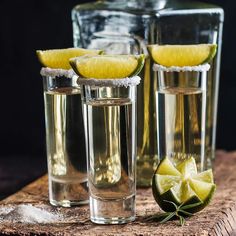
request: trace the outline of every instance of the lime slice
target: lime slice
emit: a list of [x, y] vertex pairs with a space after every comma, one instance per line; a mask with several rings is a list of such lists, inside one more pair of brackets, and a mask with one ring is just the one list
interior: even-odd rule
[[176, 167], [184, 177], [184, 178], [188, 178], [188, 176], [196, 175], [197, 173], [197, 169], [195, 160], [192, 156], [191, 158], [187, 159]]
[[181, 200], [182, 202], [186, 202], [187, 201], [191, 198], [195, 196], [196, 196], [195, 192], [194, 192], [189, 183], [190, 182], [184, 181], [182, 184]]
[[143, 55], [95, 55], [97, 56], [86, 55], [86, 56], [74, 58], [70, 60], [70, 63], [75, 72], [80, 76], [84, 78], [106, 79], [107, 78], [122, 78], [131, 77], [137, 75], [141, 70], [144, 64], [145, 56]]
[[203, 172], [202, 172], [193, 176], [192, 175], [192, 179], [193, 179], [209, 183], [214, 183], [213, 174], [211, 169], [208, 170]]
[[198, 197], [203, 201], [205, 201], [208, 197], [209, 193], [211, 193], [211, 191], [215, 188], [214, 184], [201, 181], [192, 179], [190, 179], [190, 184], [192, 188], [195, 192]]
[[195, 45], [149, 45], [148, 48], [150, 54], [155, 63], [168, 67], [175, 66], [195, 66], [209, 62], [212, 60], [216, 53], [217, 45], [213, 44], [197, 44]]
[[175, 186], [181, 181], [181, 177], [179, 176], [163, 175], [156, 174], [155, 176], [158, 190], [159, 193], [162, 194], [174, 186]]
[[157, 173], [161, 175], [166, 175], [181, 176], [181, 174], [172, 163], [169, 159], [170, 158], [164, 158], [159, 165], [156, 172]]
[[197, 203], [200, 205], [195, 206], [187, 210], [191, 213], [199, 211], [205, 207], [211, 200], [215, 190], [215, 185], [213, 179], [213, 175], [212, 170], [208, 170], [197, 174], [197, 169], [194, 157], [192, 157], [183, 161], [183, 162], [176, 167], [167, 156], [160, 163], [157, 168], [156, 172], [153, 177], [152, 182], [152, 187], [153, 195], [156, 201], [160, 206], [163, 210], [169, 212], [174, 210], [173, 205], [169, 201], [173, 202], [178, 205], [182, 204], [185, 205]]
[[39, 60], [43, 66], [56, 69], [62, 68], [60, 69], [71, 69], [71, 67], [69, 63], [69, 59], [74, 57], [81, 56], [88, 54], [91, 54], [96, 55], [102, 53], [102, 51], [100, 50], [91, 50], [80, 48], [69, 48], [65, 49], [61, 49], [43, 50], [37, 50], [36, 53]]

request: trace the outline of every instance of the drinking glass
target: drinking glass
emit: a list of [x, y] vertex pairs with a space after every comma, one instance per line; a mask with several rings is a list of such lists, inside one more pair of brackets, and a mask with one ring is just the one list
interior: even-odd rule
[[84, 115], [87, 156], [88, 171], [88, 181], [90, 201], [90, 218], [92, 222], [100, 224], [120, 224], [129, 222], [135, 220], [135, 203], [136, 181], [135, 171], [136, 155], [136, 86], [141, 79], [137, 76], [132, 78], [107, 80], [84, 79], [78, 79], [78, 83], [82, 86], [82, 99]]
[[49, 188], [49, 200], [52, 205], [67, 207], [88, 203], [87, 173], [86, 164], [86, 155], [83, 120], [80, 88], [77, 82], [77, 77], [72, 70], [69, 70], [42, 68], [41, 73], [43, 78], [44, 92], [45, 115], [46, 131], [46, 139], [47, 153]]
[[192, 67], [172, 67], [168, 68], [158, 65], [154, 65], [154, 70], [158, 70], [158, 88], [156, 96], [157, 111], [157, 127], [158, 153], [161, 160], [165, 157], [170, 157], [173, 162], [177, 164], [182, 161], [189, 158], [194, 157], [197, 165], [198, 171], [206, 170], [208, 166], [206, 155], [206, 108], [207, 98], [206, 94], [207, 82], [207, 72], [210, 67], [208, 64]]

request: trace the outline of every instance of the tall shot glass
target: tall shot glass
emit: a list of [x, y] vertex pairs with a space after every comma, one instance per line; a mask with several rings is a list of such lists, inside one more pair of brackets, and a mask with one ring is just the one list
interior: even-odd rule
[[84, 105], [84, 112], [85, 130], [87, 153], [88, 175], [90, 202], [90, 218], [92, 222], [100, 224], [120, 224], [129, 222], [135, 220], [135, 205], [136, 183], [135, 169], [136, 159], [136, 86], [140, 83], [140, 78], [136, 76], [132, 78], [106, 80], [84, 79], [78, 79], [78, 83], [82, 86], [82, 101]]
[[47, 154], [49, 187], [49, 200], [52, 205], [67, 207], [88, 203], [87, 171], [86, 158], [86, 153], [83, 121], [80, 88], [77, 83], [77, 77], [72, 70], [53, 69], [47, 68], [42, 68], [41, 73], [43, 77], [45, 113]]
[[154, 70], [158, 70], [158, 90], [156, 95], [157, 103], [157, 127], [158, 153], [161, 160], [165, 157], [170, 157], [174, 163], [178, 164], [184, 160], [193, 157], [196, 162], [198, 171], [202, 171], [207, 169], [212, 164], [206, 162], [210, 159], [205, 158], [206, 145], [206, 100], [207, 72], [210, 67], [208, 64], [192, 67], [171, 67], [167, 68], [159, 65], [154, 65]]

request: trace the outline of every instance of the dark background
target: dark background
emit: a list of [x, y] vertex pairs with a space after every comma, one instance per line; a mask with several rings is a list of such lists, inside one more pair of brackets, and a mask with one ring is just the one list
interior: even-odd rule
[[[0, 121], [0, 198], [5, 196], [13, 192], [28, 182], [46, 172], [45, 138], [44, 125], [44, 114], [42, 88], [42, 80], [39, 73], [41, 67], [35, 55], [35, 49], [67, 48], [73, 46], [72, 38], [71, 9], [77, 4], [90, 1], [68, 0], [24, 0], [18, 1], [0, 0], [0, 7], [0, 94], [1, 98]], [[235, 62], [236, 48], [235, 46], [236, 0], [202, 0], [206, 2], [217, 4], [223, 7], [225, 11], [225, 19], [223, 39], [222, 62], [220, 85], [218, 116], [217, 143], [217, 148], [221, 149], [232, 150], [236, 149], [236, 108], [235, 104], [236, 98], [236, 74]]]

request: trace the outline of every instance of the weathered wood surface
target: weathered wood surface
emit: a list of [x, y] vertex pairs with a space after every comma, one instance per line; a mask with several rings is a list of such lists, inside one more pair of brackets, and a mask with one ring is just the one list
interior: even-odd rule
[[201, 236], [208, 235], [235, 235], [236, 229], [236, 152], [227, 153], [225, 152], [218, 152], [215, 164], [215, 177], [217, 185], [217, 190], [214, 198], [212, 202], [207, 208], [188, 219], [183, 227], [177, 226], [178, 222], [174, 221], [161, 225], [157, 223], [145, 223], [143, 220], [144, 217], [160, 211], [152, 196], [151, 189], [138, 189], [137, 194], [137, 217], [135, 222], [124, 225], [119, 225], [105, 226], [92, 224], [89, 220], [89, 211], [88, 206], [69, 208], [57, 208], [53, 207], [48, 204], [47, 182], [47, 177], [43, 177], [27, 186], [17, 193], [0, 202], [0, 207], [13, 206], [21, 204], [28, 204], [51, 211], [56, 211], [62, 213], [66, 216], [64, 221], [54, 224], [38, 224], [8, 223], [4, 222], [0, 223], [0, 234], [31, 235], [119, 235], [197, 235]]

